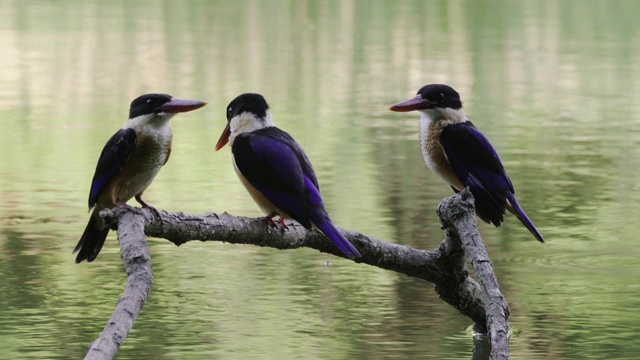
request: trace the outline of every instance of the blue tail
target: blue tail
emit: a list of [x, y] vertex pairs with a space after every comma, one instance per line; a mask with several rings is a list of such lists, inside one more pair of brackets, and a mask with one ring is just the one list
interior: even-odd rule
[[538, 231], [534, 225], [520, 206], [515, 197], [513, 193], [508, 193], [507, 198], [509, 202], [512, 206], [516, 213], [517, 218], [521, 221], [524, 226], [533, 234], [536, 239], [542, 243], [544, 243], [544, 240], [542, 236]]
[[332, 223], [325, 212], [325, 216], [317, 222], [312, 220], [313, 224], [326, 236], [349, 258], [352, 259], [356, 257], [361, 257], [360, 253], [341, 233]]

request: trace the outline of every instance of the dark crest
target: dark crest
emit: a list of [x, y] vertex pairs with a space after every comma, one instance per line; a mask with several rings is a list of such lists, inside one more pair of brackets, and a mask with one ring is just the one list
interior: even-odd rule
[[260, 118], [264, 118], [269, 107], [266, 101], [262, 95], [255, 93], [246, 93], [238, 96], [232, 101], [231, 101], [227, 107], [227, 120], [230, 121], [234, 117], [244, 112], [249, 112], [254, 114]]
[[417, 93], [423, 98], [434, 104], [432, 107], [460, 109], [463, 106], [458, 92], [451, 87], [445, 84], [430, 84], [421, 88]]
[[142, 95], [131, 102], [130, 109], [129, 118], [132, 119], [139, 116], [148, 114], [159, 113], [161, 106], [168, 102], [172, 100], [172, 96], [165, 94], [145, 94], [147, 95]]

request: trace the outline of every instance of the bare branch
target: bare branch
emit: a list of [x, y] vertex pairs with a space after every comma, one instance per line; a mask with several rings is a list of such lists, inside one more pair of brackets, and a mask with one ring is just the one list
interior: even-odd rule
[[[444, 200], [437, 209], [447, 238], [433, 251], [421, 250], [380, 240], [354, 231], [341, 230], [345, 237], [355, 245], [362, 255], [356, 262], [391, 270], [434, 283], [436, 291], [443, 300], [474, 321], [476, 331], [489, 334], [492, 350], [491, 359], [509, 359], [508, 333], [509, 308], [500, 291], [488, 256], [478, 232], [471, 193], [466, 191]], [[151, 264], [144, 235], [165, 238], [178, 246], [192, 240], [208, 241], [220, 241], [236, 244], [248, 244], [279, 249], [290, 249], [308, 247], [337, 256], [345, 256], [319, 232], [308, 230], [296, 223], [287, 223], [288, 229], [270, 226], [265, 220], [233, 216], [227, 213], [198, 216], [163, 211], [155, 212], [145, 209], [133, 211], [121, 208], [101, 212], [101, 216], [115, 228], [119, 227], [118, 235], [121, 243], [121, 252], [128, 276], [127, 287], [112, 316], [100, 337], [91, 346], [86, 359], [111, 359], [126, 337], [149, 294], [152, 279]], [[471, 278], [467, 269], [465, 253], [470, 257], [472, 266], [478, 277], [480, 284]]]
[[[124, 342], [136, 319], [147, 299], [151, 289], [152, 279], [151, 259], [148, 250], [143, 227], [142, 214], [134, 211], [121, 212], [119, 219], [118, 239], [120, 243], [121, 255], [127, 275], [127, 283], [123, 295], [117, 303], [115, 310], [101, 334], [90, 346], [84, 360], [113, 359], [120, 346]], [[104, 217], [113, 217], [112, 210], [105, 209], [99, 214]]]
[[443, 224], [447, 229], [447, 238], [460, 243], [465, 252], [470, 259], [472, 267], [481, 285], [487, 319], [488, 336], [491, 343], [491, 360], [509, 359], [509, 307], [499, 288], [496, 276], [493, 270], [491, 261], [478, 231], [475, 218], [474, 201], [473, 197], [469, 191], [465, 190], [459, 194], [443, 200], [438, 207], [438, 214]]
[[[440, 297], [473, 321], [477, 330], [486, 332], [486, 317], [479, 284], [469, 276], [465, 266], [465, 258], [458, 241], [457, 245], [446, 240], [434, 251], [421, 250], [380, 240], [357, 232], [340, 229], [346, 238], [361, 252], [362, 257], [353, 261], [391, 270], [434, 283]], [[166, 239], [177, 245], [193, 240], [210, 241], [220, 241], [236, 244], [248, 244], [281, 249], [292, 249], [302, 247], [308, 247], [337, 256], [345, 257], [325, 236], [315, 230], [308, 230], [294, 222], [287, 223], [288, 231], [280, 227], [275, 228], [259, 218], [236, 217], [227, 213], [217, 214], [211, 213], [199, 216], [161, 211], [159, 219], [150, 212], [145, 212], [145, 231], [147, 235]], [[116, 209], [116, 215], [123, 209]]]

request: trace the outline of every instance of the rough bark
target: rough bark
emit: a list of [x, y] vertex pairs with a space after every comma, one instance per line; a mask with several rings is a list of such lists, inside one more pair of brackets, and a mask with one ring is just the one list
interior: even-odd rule
[[509, 359], [509, 308], [505, 298], [501, 292], [488, 254], [478, 231], [475, 217], [474, 200], [470, 191], [466, 190], [457, 195], [443, 200], [438, 207], [438, 214], [447, 232], [447, 239], [457, 238], [453, 242], [460, 243], [465, 253], [469, 258], [474, 271], [482, 289], [482, 295], [487, 318], [488, 335], [491, 346], [491, 360], [498, 360]]
[[[149, 295], [151, 289], [152, 279], [151, 259], [144, 234], [143, 219], [141, 212], [131, 211], [126, 211], [119, 214], [118, 238], [120, 243], [121, 255], [127, 275], [127, 281], [123, 295], [118, 301], [111, 317], [99, 337], [89, 345], [89, 349], [85, 357], [86, 360], [92, 360], [113, 359], [120, 346], [126, 338]], [[113, 217], [111, 210], [106, 209], [99, 214], [104, 217]]]
[[[486, 316], [479, 284], [469, 276], [465, 263], [465, 259], [459, 240], [453, 241], [446, 240], [434, 251], [421, 250], [380, 240], [357, 232], [341, 229], [346, 238], [356, 246], [362, 255], [356, 262], [391, 270], [428, 281], [435, 284], [437, 293], [448, 303], [473, 320], [476, 325], [476, 329], [482, 332], [486, 332]], [[218, 214], [211, 213], [199, 216], [159, 211], [160, 219], [149, 213], [145, 218], [145, 233], [150, 236], [167, 239], [177, 245], [196, 240], [205, 241], [221, 241], [234, 244], [247, 244], [280, 249], [291, 249], [307, 247], [337, 256], [346, 258], [325, 236], [316, 231], [308, 230], [294, 222], [287, 222], [287, 231], [280, 227], [275, 227], [263, 220], [254, 218], [238, 217], [226, 213]], [[124, 210], [116, 208], [116, 213]]]
[[[434, 283], [436, 291], [441, 298], [473, 321], [475, 330], [489, 335], [492, 350], [490, 359], [508, 359], [508, 306], [500, 291], [489, 259], [477, 229], [472, 195], [467, 191], [463, 192], [443, 201], [437, 210], [447, 237], [434, 251], [421, 250], [380, 240], [354, 231], [340, 230], [358, 249], [362, 255], [356, 262], [391, 270]], [[178, 246], [192, 240], [208, 241], [220, 241], [236, 244], [246, 244], [283, 249], [307, 247], [337, 256], [345, 257], [333, 244], [317, 231], [310, 231], [293, 222], [287, 223], [288, 230], [270, 225], [265, 220], [233, 216], [227, 213], [217, 214], [211, 213], [199, 216], [161, 211], [156, 213], [146, 209], [134, 212], [126, 209], [117, 208], [112, 211], [104, 211], [100, 214], [115, 228], [119, 227], [118, 235], [121, 243], [121, 253], [127, 269], [128, 282], [125, 294], [117, 305], [126, 308], [123, 325], [118, 325], [122, 316], [116, 317], [117, 309], [100, 337], [92, 345], [87, 357], [93, 354], [114, 354], [127, 335], [148, 296], [151, 284], [151, 268], [144, 235], [165, 238]], [[466, 265], [465, 253], [471, 260], [471, 264], [478, 277], [480, 284], [470, 277]], [[129, 241], [135, 241], [144, 248], [144, 253], [130, 247]], [[130, 285], [129, 281], [141, 281], [142, 285]], [[136, 295], [127, 294], [127, 290], [138, 291]], [[103, 343], [114, 353], [103, 350]], [[113, 358], [107, 357], [90, 357], [92, 359]], [[128, 252], [134, 252], [140, 255], [132, 255]]]

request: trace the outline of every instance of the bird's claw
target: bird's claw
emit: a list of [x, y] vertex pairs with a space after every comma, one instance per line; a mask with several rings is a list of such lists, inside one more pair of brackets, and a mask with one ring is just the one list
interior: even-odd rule
[[139, 194], [135, 196], [136, 201], [138, 201], [142, 206], [142, 208], [146, 208], [151, 210], [158, 219], [161, 217], [159, 211], [153, 206], [148, 204], [141, 198], [141, 194]]
[[261, 219], [267, 222], [268, 222], [269, 226], [276, 228], [278, 228], [278, 223], [284, 230], [288, 230], [288, 228], [284, 221], [284, 219], [280, 217], [276, 220], [272, 219], [276, 216], [275, 212], [264, 217], [260, 218]]
[[288, 228], [283, 218], [279, 218], [279, 219], [274, 221], [272, 218], [272, 222], [275, 226], [276, 224], [276, 223], [281, 225], [281, 226], [284, 230], [288, 230]]
[[142, 206], [143, 210], [145, 208], [151, 210], [158, 219], [162, 218], [161, 217], [158, 209], [153, 206], [149, 205], [144, 205]]

